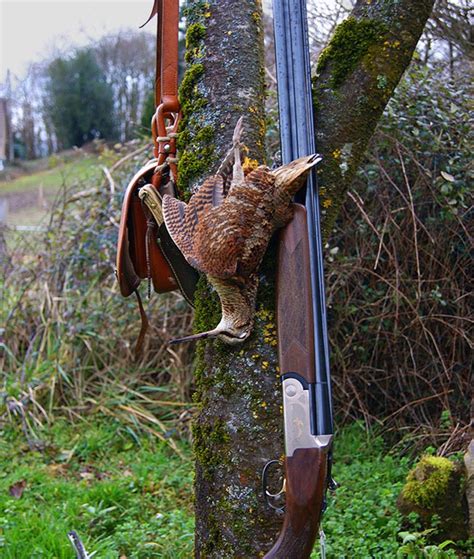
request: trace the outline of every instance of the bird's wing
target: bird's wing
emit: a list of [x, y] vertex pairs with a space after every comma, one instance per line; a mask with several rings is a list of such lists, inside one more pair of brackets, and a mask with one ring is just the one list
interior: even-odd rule
[[211, 208], [219, 206], [224, 199], [224, 185], [222, 176], [218, 175], [214, 175], [206, 179], [189, 201], [188, 206], [188, 211], [193, 213], [196, 219]]
[[221, 204], [224, 198], [223, 189], [223, 179], [219, 176], [214, 176], [207, 179], [198, 190], [191, 198], [187, 204], [167, 195], [164, 196], [162, 205], [164, 220], [171, 237], [188, 262], [197, 269], [201, 269], [197, 261], [194, 252], [194, 244], [197, 226], [207, 212]]
[[162, 208], [165, 225], [172, 239], [187, 260], [187, 258], [192, 252], [193, 246], [192, 237], [187, 229], [185, 217], [186, 216], [187, 204], [169, 195], [165, 194], [162, 203]]

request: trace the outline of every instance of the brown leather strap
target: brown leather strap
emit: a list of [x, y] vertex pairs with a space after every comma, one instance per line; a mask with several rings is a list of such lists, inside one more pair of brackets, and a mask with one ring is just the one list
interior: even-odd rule
[[178, 39], [179, 17], [179, 0], [162, 0], [162, 14], [161, 21], [162, 25], [161, 34], [162, 43], [161, 46], [161, 102], [166, 106], [163, 110], [178, 113], [180, 109], [178, 98]]
[[178, 40], [179, 18], [179, 0], [154, 0], [154, 4], [150, 15], [146, 22], [141, 27], [145, 26], [156, 14], [157, 18], [156, 66], [155, 85], [155, 103], [156, 107], [165, 102], [165, 110], [171, 112], [179, 112], [178, 89]]
[[[135, 350], [136, 357], [140, 354], [148, 327], [148, 320], [139, 294], [137, 289], [141, 279], [148, 278], [150, 292], [150, 277], [156, 291], [162, 293], [180, 288], [187, 300], [192, 304], [194, 292], [198, 277], [197, 272], [191, 268], [167, 234], [163, 224], [159, 235], [158, 225], [146, 207], [139, 199], [138, 192], [144, 181], [152, 184], [162, 196], [165, 192], [174, 196], [177, 176], [176, 139], [181, 115], [178, 94], [178, 44], [179, 22], [179, 0], [154, 0], [152, 11], [144, 26], [156, 15], [157, 21], [155, 94], [156, 109], [152, 121], [152, 131], [154, 147], [154, 159], [136, 174], [127, 188], [123, 203], [118, 243], [117, 264], [117, 275], [122, 295], [127, 296], [134, 292], [137, 297], [142, 323]], [[168, 167], [170, 172], [162, 170]]]
[[161, 104], [161, 70], [162, 66], [161, 62], [162, 56], [162, 24], [163, 18], [161, 6], [162, 6], [163, 0], [155, 0], [154, 6], [154, 10], [156, 10], [157, 20], [156, 48], [156, 60], [155, 83], [155, 108]]
[[139, 335], [136, 343], [134, 352], [136, 360], [141, 356], [146, 333], [148, 329], [149, 325], [148, 319], [138, 290], [134, 290], [137, 298], [141, 320], [141, 327]]
[[[155, 0], [152, 11], [146, 23], [148, 23], [156, 14], [157, 20], [156, 76], [155, 81], [155, 103], [157, 108], [152, 120], [152, 132], [154, 143], [154, 156], [158, 159], [158, 166], [167, 161], [175, 180], [177, 176], [176, 153], [176, 138], [180, 117], [180, 108], [178, 96], [178, 43], [179, 21], [179, 0]], [[158, 188], [159, 177], [152, 183]]]

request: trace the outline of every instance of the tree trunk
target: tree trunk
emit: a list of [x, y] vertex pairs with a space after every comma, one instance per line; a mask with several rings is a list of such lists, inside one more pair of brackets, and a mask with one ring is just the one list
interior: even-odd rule
[[[272, 547], [283, 520], [265, 506], [261, 489], [261, 471], [266, 462], [283, 454], [281, 396], [276, 349], [276, 326], [274, 312], [275, 247], [271, 245], [262, 268], [254, 333], [243, 346], [235, 348], [218, 341], [200, 342], [197, 348], [195, 378], [198, 413], [194, 426], [194, 445], [196, 464], [195, 496], [196, 526], [195, 558], [210, 559], [261, 557]], [[409, 61], [435, 0], [400, 0], [396, 3], [389, 0], [358, 1], [350, 18], [341, 24], [320, 60], [315, 90], [318, 148], [325, 158], [320, 171], [326, 237], [382, 112]], [[238, 117], [245, 116], [244, 142], [252, 159], [264, 161], [264, 81], [262, 7], [259, 0], [214, 0], [207, 2], [196, 0], [187, 3], [186, 70], [180, 90], [183, 118], [179, 140], [180, 160], [179, 166], [181, 187], [191, 193], [203, 178], [212, 173], [231, 144], [232, 132]], [[214, 327], [221, 316], [217, 297], [202, 278], [196, 298], [195, 331], [202, 331]]]
[[324, 223], [324, 236], [328, 237], [346, 193], [362, 160], [376, 126], [403, 73], [409, 64], [418, 41], [433, 7], [434, 0], [399, 0], [395, 2], [388, 0], [367, 1], [359, 0], [350, 17], [338, 26], [332, 39], [319, 58], [316, 77], [313, 82], [316, 117], [317, 146], [324, 159], [318, 170], [322, 206], [325, 210]]

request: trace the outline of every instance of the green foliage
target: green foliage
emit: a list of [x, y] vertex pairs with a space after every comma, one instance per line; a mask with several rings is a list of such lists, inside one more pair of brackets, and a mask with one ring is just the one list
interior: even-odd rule
[[333, 88], [339, 87], [350, 73], [354, 70], [361, 59], [368, 53], [371, 46], [383, 40], [386, 30], [386, 26], [380, 22], [374, 20], [364, 19], [357, 20], [355, 17], [349, 17], [337, 26], [335, 33], [329, 44], [322, 52], [318, 61], [318, 73], [321, 72], [330, 64], [332, 73], [331, 84]]
[[449, 545], [454, 545], [454, 541], [446, 540], [438, 545], [427, 544], [427, 536], [435, 530], [429, 529], [422, 532], [400, 532], [399, 536], [402, 540], [402, 544], [397, 551], [397, 559], [456, 559], [459, 555], [452, 549], [447, 549]]
[[[6, 559], [16, 559], [29, 557], [72, 558], [73, 552], [66, 533], [73, 528], [77, 531], [89, 552], [95, 551], [97, 559], [110, 559], [125, 555], [131, 559], [186, 559], [191, 556], [193, 540], [192, 487], [192, 469], [189, 446], [181, 442], [180, 447], [185, 459], [179, 457], [166, 445], [149, 436], [135, 437], [122, 423], [99, 416], [91, 420], [73, 425], [65, 421], [57, 421], [53, 427], [40, 432], [44, 442], [42, 450], [30, 450], [19, 430], [8, 427], [1, 432], [0, 497], [0, 556]], [[23, 480], [27, 483], [20, 499], [15, 499], [9, 493], [9, 488]]]
[[395, 96], [388, 105], [385, 117], [381, 124], [383, 131], [398, 139], [408, 149], [419, 158], [425, 168], [433, 186], [433, 193], [441, 207], [441, 218], [456, 215], [462, 215], [469, 207], [470, 188], [474, 175], [470, 160], [473, 140], [470, 116], [467, 106], [470, 96], [470, 84], [467, 76], [449, 80], [442, 72], [435, 73], [427, 68], [414, 66], [401, 83]]
[[[362, 558], [383, 559], [395, 556], [398, 548], [397, 537], [401, 524], [401, 516], [396, 509], [396, 502], [409, 466], [409, 461], [405, 458], [399, 458], [386, 452], [383, 440], [366, 433], [362, 425], [357, 423], [346, 428], [335, 436], [335, 459], [333, 475], [340, 486], [328, 499], [328, 508], [323, 517], [322, 526], [327, 538], [327, 557], [343, 558]], [[316, 550], [311, 557], [315, 559], [321, 555]]]
[[81, 147], [84, 143], [97, 138], [113, 138], [114, 133], [113, 100], [113, 94], [112, 87], [106, 82], [104, 72], [100, 69], [92, 50], [80, 50], [70, 59], [57, 58], [49, 65], [48, 74], [47, 96], [45, 102], [45, 110], [53, 123], [59, 143], [65, 148], [75, 146]]

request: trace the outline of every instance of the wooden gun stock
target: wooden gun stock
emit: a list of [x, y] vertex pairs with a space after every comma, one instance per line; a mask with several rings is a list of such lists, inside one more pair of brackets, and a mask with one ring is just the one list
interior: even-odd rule
[[314, 334], [311, 297], [311, 283], [309, 259], [309, 242], [305, 207], [294, 203], [294, 218], [281, 233], [278, 259], [277, 310], [280, 367], [283, 381], [283, 394], [286, 454], [285, 463], [285, 489], [286, 499], [284, 523], [279, 538], [271, 550], [265, 555], [265, 559], [305, 559], [309, 557], [318, 533], [319, 525], [327, 483], [328, 453], [332, 439], [331, 435], [315, 435], [316, 416], [314, 396], [316, 383], [314, 349]]
[[326, 485], [327, 461], [327, 452], [324, 448], [297, 449], [294, 455], [285, 459], [286, 488], [286, 501], [284, 523], [278, 539], [272, 549], [265, 555], [265, 559], [303, 559], [310, 556], [318, 533], [319, 524]]

